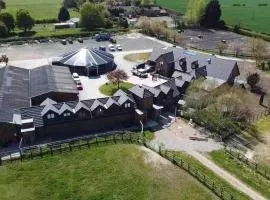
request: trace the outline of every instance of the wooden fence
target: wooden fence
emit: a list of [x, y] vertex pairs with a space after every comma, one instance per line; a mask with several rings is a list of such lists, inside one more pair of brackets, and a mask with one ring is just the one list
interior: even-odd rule
[[270, 180], [270, 169], [255, 162], [247, 158], [246, 156], [239, 152], [231, 149], [232, 148], [225, 148], [225, 152], [231, 156], [247, 166], [253, 170], [260, 175], [268, 180]]
[[235, 196], [227, 191], [222, 185], [218, 184], [209, 177], [205, 175], [188, 162], [176, 156], [175, 152], [170, 152], [166, 150], [163, 150], [161, 146], [156, 147], [146, 140], [144, 136], [140, 134], [129, 132], [107, 135], [100, 137], [92, 137], [90, 136], [73, 139], [50, 143], [43, 145], [39, 145], [23, 148], [18, 152], [8, 152], [0, 154], [0, 166], [11, 162], [18, 161], [32, 160], [33, 159], [42, 158], [48, 156], [52, 156], [56, 154], [60, 154], [64, 152], [70, 152], [74, 151], [88, 148], [101, 146], [107, 144], [132, 144], [143, 145], [148, 148], [154, 151], [170, 161], [177, 166], [185, 170], [208, 188], [213, 192], [219, 197], [224, 200], [236, 200]]

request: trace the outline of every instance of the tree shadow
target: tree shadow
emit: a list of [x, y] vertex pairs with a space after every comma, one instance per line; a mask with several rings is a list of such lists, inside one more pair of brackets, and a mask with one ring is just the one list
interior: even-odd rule
[[28, 31], [26, 32], [22, 32], [18, 33], [18, 36], [23, 37], [31, 37], [35, 35], [36, 33], [36, 31]]

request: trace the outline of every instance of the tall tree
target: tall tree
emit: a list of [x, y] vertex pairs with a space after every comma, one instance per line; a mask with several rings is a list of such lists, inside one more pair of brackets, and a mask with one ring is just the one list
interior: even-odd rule
[[28, 30], [31, 30], [35, 23], [34, 19], [31, 16], [27, 10], [21, 9], [16, 12], [16, 25], [25, 32]]
[[222, 14], [221, 7], [219, 1], [220, 0], [211, 0], [207, 5], [205, 9], [205, 12], [203, 16], [202, 17], [200, 24], [205, 27], [208, 28], [215, 28], [219, 26], [220, 22], [220, 18]]
[[250, 88], [255, 88], [255, 86], [259, 83], [260, 79], [260, 75], [257, 73], [252, 73], [254, 74], [250, 74], [247, 78], [247, 83], [252, 87]]
[[188, 24], [198, 24], [205, 13], [206, 5], [207, 5], [207, 1], [205, 0], [189, 0], [188, 5], [187, 7], [185, 16]]
[[6, 3], [2, 0], [0, 0], [0, 11], [2, 9], [6, 9]]
[[68, 10], [64, 7], [61, 7], [59, 11], [58, 18], [59, 21], [62, 22], [66, 21], [70, 19], [70, 15]]
[[8, 35], [8, 29], [5, 24], [1, 21], [0, 22], [0, 37], [7, 37]]
[[127, 80], [128, 78], [128, 77], [127, 73], [123, 70], [118, 69], [116, 70], [115, 70], [107, 74], [107, 79], [111, 82], [118, 85], [118, 90], [120, 86], [120, 83]]
[[9, 13], [0, 13], [0, 21], [1, 21], [5, 24], [7, 28], [9, 33], [11, 33], [9, 32], [15, 28], [15, 21], [13, 16]]
[[81, 26], [86, 28], [89, 29], [93, 29], [103, 27], [105, 23], [105, 17], [107, 14], [107, 10], [103, 7], [97, 4], [89, 3], [84, 3], [81, 8], [80, 11], [81, 16], [80, 18], [80, 22]]

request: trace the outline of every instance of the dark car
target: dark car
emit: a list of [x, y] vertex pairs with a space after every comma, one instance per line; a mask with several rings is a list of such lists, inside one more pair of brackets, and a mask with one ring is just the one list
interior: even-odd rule
[[133, 69], [136, 70], [145, 68], [145, 63], [143, 62], [144, 63], [140, 63], [134, 66]]
[[102, 41], [111, 41], [112, 38], [110, 34], [97, 34], [95, 37], [96, 41], [99, 41], [97, 42]]
[[147, 78], [148, 76], [148, 74], [146, 73], [139, 72], [138, 70], [134, 70], [133, 69], [132, 74], [141, 78]]
[[106, 51], [106, 47], [104, 46], [99, 46], [99, 50], [104, 51]]

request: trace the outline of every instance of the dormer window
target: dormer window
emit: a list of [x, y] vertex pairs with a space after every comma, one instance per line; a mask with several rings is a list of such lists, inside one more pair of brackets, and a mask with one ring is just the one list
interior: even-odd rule
[[125, 108], [130, 108], [131, 106], [131, 104], [130, 103], [126, 103], [125, 106]]
[[67, 112], [62, 115], [65, 117], [69, 117], [71, 115], [70, 112]]
[[54, 113], [49, 114], [47, 115], [47, 119], [54, 119], [55, 117]]

